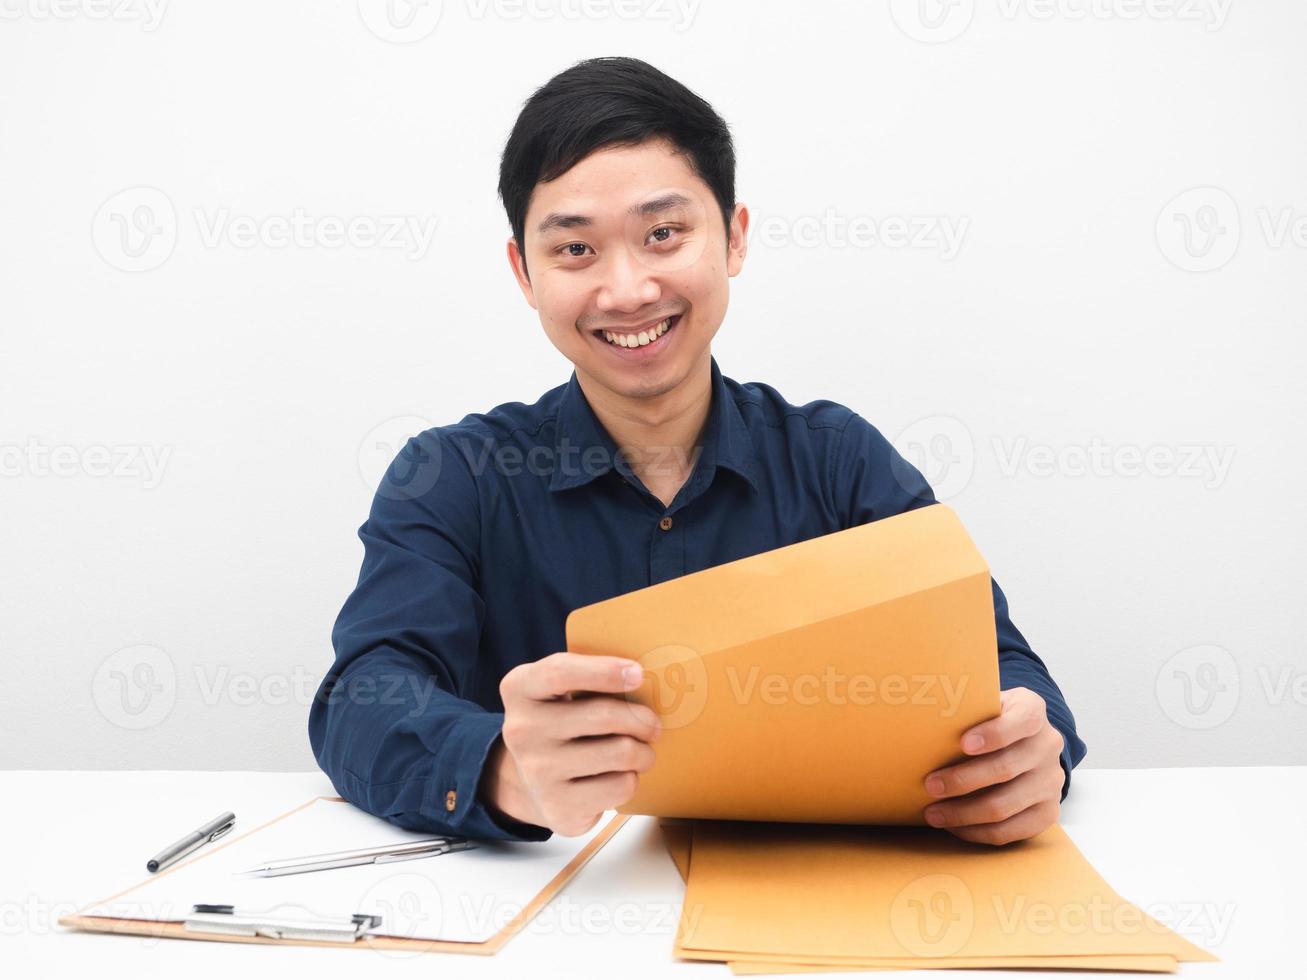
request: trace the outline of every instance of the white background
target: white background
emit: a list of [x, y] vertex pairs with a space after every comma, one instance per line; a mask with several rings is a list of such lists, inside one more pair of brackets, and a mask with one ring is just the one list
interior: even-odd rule
[[[411, 9], [364, 3], [184, 3], [0, 0], [0, 719], [0, 768], [312, 768], [305, 727], [309, 699], [332, 658], [328, 631], [359, 570], [361, 524], [379, 471], [408, 432], [512, 400], [531, 401], [570, 375], [513, 282], [503, 253], [509, 227], [495, 193], [498, 155], [523, 99], [575, 59], [608, 53], [640, 56], [697, 90], [729, 121], [738, 144], [738, 196], [754, 213], [754, 240], [713, 351], [728, 377], [769, 382], [794, 403], [826, 397], [855, 407], [901, 446], [966, 522], [1009, 597], [1013, 616], [1063, 688], [1089, 747], [1086, 767], [1307, 763], [1307, 606], [1303, 601], [1304, 272], [1307, 268], [1307, 9], [1295, 2], [1103, 0], [809, 4], [675, 0], [461, 0]], [[406, 225], [395, 249], [360, 236], [397, 218]], [[297, 245], [277, 233], [299, 212], [318, 233]], [[357, 233], [332, 245], [332, 221]]]

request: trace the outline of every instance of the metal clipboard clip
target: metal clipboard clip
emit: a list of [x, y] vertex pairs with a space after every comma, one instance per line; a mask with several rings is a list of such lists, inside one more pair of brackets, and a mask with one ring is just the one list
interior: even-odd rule
[[[381, 926], [381, 915], [355, 914], [347, 918], [324, 918], [315, 916], [297, 906], [280, 906], [265, 912], [237, 912], [232, 905], [196, 904], [184, 921], [186, 931], [239, 936], [258, 936], [276, 940], [302, 940], [349, 943]], [[298, 909], [301, 914], [284, 914], [280, 909]]]

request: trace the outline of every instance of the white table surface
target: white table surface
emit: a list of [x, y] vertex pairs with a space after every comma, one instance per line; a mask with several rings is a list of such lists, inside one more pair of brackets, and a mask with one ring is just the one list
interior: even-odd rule
[[[316, 795], [336, 795], [321, 773], [8, 771], [0, 774], [5, 784], [0, 826], [0, 963], [8, 977], [48, 976], [224, 978], [289, 967], [314, 980], [360, 976], [381, 968], [387, 976], [555, 978], [730, 977], [726, 965], [676, 961], [671, 950], [684, 889], [652, 820], [635, 816], [533, 923], [493, 957], [251, 945], [105, 935], [66, 930], [55, 921], [143, 879], [143, 861], [182, 828], [228, 808], [237, 812], [240, 826], [250, 828]], [[1307, 925], [1307, 767], [1078, 770], [1061, 821], [1074, 840], [1116, 891], [1159, 918], [1171, 917], [1180, 932], [1222, 958], [1219, 964], [1181, 964], [1185, 976], [1271, 978], [1307, 975], [1293, 956], [1294, 942]], [[988, 971], [1011, 978], [1067, 977], [1059, 972]], [[976, 971], [930, 971], [917, 977], [980, 976]]]

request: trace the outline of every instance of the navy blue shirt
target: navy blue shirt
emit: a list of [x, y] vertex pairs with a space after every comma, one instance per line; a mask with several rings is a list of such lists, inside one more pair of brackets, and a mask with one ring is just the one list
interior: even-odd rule
[[[387, 471], [359, 534], [365, 549], [360, 575], [332, 630], [336, 659], [310, 707], [309, 736], [316, 758], [343, 798], [403, 828], [484, 838], [544, 840], [548, 829], [497, 820], [477, 798], [482, 770], [504, 720], [498, 685], [509, 669], [565, 649], [565, 619], [573, 609], [720, 564], [935, 503], [925, 478], [865, 418], [828, 399], [792, 406], [771, 386], [727, 379], [711, 357], [712, 398], [699, 452], [690, 476], [668, 507], [645, 488], [589, 405], [575, 375], [530, 405], [514, 401], [411, 438]], [[1001, 688], [1024, 686], [1044, 697], [1050, 722], [1065, 738], [1063, 799], [1085, 748], [1060, 690], [1009, 617], [1007, 600], [995, 581], [993, 591]]]

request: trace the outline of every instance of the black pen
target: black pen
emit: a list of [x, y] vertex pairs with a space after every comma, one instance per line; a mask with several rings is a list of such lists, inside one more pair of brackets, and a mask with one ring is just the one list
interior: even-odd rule
[[222, 836], [233, 828], [235, 817], [233, 812], [225, 812], [161, 851], [147, 862], [147, 870], [152, 873], [156, 872], [182, 858], [197, 848]]

